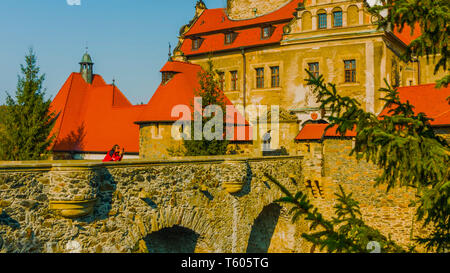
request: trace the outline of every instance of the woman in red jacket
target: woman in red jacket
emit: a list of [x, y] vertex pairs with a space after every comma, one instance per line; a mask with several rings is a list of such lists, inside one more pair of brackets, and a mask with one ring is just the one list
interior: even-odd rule
[[123, 147], [120, 151], [120, 146], [118, 145], [114, 145], [113, 147], [107, 154], [103, 160], [103, 162], [120, 161], [122, 160], [124, 152], [124, 148]]

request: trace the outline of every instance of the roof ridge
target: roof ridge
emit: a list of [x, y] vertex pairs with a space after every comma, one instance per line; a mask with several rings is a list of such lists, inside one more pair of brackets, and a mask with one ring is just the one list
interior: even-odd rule
[[72, 72], [70, 76], [69, 75], [70, 81], [70, 83], [68, 87], [68, 90], [62, 114], [59, 128], [56, 136], [55, 137], [55, 141], [53, 142], [53, 146], [57, 145], [56, 144], [56, 140], [59, 138], [60, 132], [61, 134], [62, 128], [64, 123], [63, 123], [66, 111], [69, 98], [73, 83], [74, 74], [78, 74], [76, 72]]

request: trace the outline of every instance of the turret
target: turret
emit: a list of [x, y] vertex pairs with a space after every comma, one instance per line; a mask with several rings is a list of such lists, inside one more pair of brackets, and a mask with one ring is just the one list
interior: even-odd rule
[[87, 83], [92, 84], [93, 76], [93, 67], [94, 63], [93, 63], [91, 58], [89, 54], [86, 52], [83, 56], [81, 62], [79, 63], [80, 65], [80, 73], [82, 76], [82, 77]]

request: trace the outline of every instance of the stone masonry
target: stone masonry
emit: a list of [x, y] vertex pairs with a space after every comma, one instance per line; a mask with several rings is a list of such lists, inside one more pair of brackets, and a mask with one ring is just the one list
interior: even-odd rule
[[[299, 236], [308, 230], [308, 223], [302, 219], [292, 224], [286, 208], [272, 203], [282, 195], [279, 190], [265, 178], [264, 172], [273, 175], [293, 192], [300, 190], [307, 192], [312, 201], [328, 219], [333, 215], [336, 200], [334, 194], [340, 185], [352, 192], [361, 205], [363, 216], [367, 223], [380, 229], [386, 236], [390, 235], [404, 245], [410, 242], [411, 226], [415, 235], [423, 232], [412, 221], [415, 209], [408, 205], [414, 193], [398, 190], [386, 194], [385, 189], [373, 186], [374, 168], [365, 162], [357, 162], [347, 154], [352, 142], [340, 140], [331, 140], [324, 146], [330, 153], [321, 156], [317, 147], [311, 150], [317, 158], [314, 162], [310, 155], [255, 158], [227, 157], [223, 158], [209, 157], [174, 159], [163, 161], [127, 161], [114, 164], [94, 162], [21, 162], [0, 164], [0, 252], [121, 252], [220, 252], [231, 253], [254, 252], [309, 252], [312, 246]], [[322, 190], [317, 194], [307, 182], [319, 179]]]

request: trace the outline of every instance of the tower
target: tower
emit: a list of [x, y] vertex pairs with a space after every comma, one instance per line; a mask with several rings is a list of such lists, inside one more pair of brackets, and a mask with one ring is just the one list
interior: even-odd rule
[[91, 58], [89, 54], [86, 52], [83, 56], [81, 62], [79, 63], [80, 65], [80, 73], [82, 76], [82, 77], [87, 83], [92, 84], [93, 76], [93, 67], [94, 63], [93, 63]]

